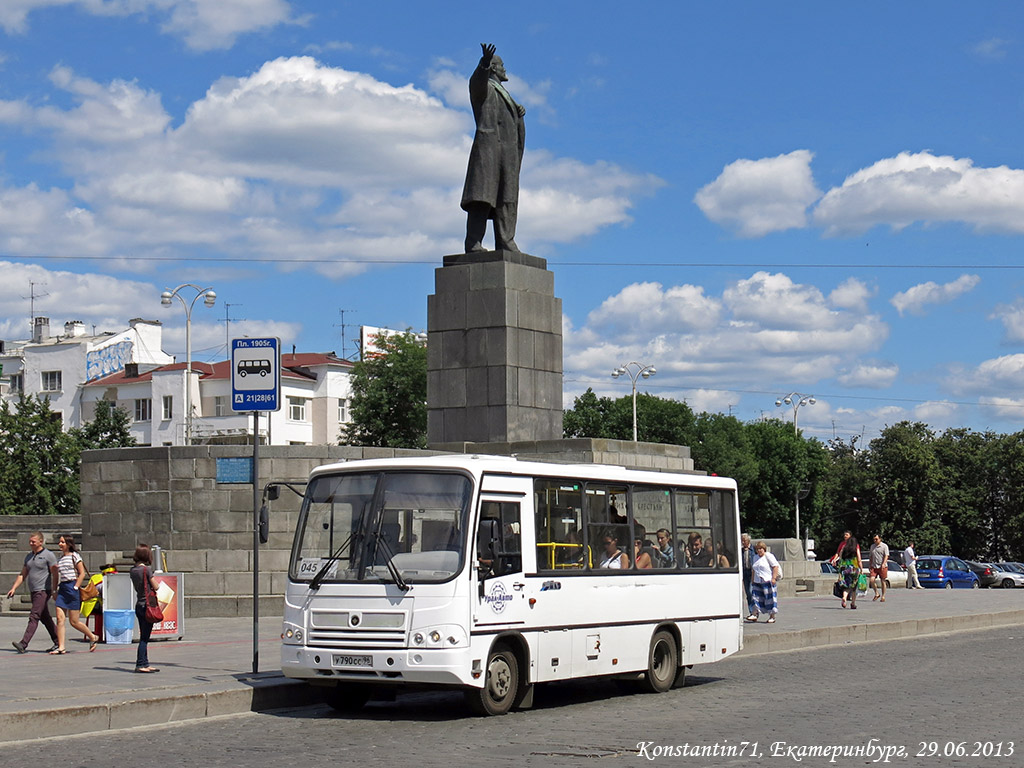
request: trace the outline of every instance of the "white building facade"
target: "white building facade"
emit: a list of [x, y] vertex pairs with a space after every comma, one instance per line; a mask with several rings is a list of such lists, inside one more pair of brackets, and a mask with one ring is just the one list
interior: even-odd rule
[[5, 341], [0, 352], [0, 397], [14, 402], [24, 392], [27, 396], [45, 395], [49, 400], [51, 409], [60, 415], [64, 429], [80, 426], [91, 418], [92, 411], [83, 420], [82, 397], [84, 385], [91, 381], [124, 369], [128, 365], [155, 367], [172, 363], [174, 358], [162, 351], [162, 323], [135, 318], [129, 322], [129, 328], [119, 332], [89, 333], [82, 321], [65, 322], [63, 335], [50, 336], [49, 318], [35, 317], [33, 324], [33, 337], [26, 341]]
[[[350, 375], [353, 363], [330, 354], [300, 353], [281, 355], [281, 411], [261, 415], [259, 429], [262, 443], [272, 445], [336, 444], [340, 439], [342, 427], [349, 422], [348, 407], [351, 396]], [[133, 366], [88, 383], [83, 389], [82, 410], [87, 420], [93, 418], [98, 400], [112, 401], [132, 415], [131, 432], [140, 445], [185, 445], [185, 365], [178, 363], [145, 370]], [[193, 406], [193, 444], [234, 444], [251, 440], [253, 421], [251, 413], [236, 413], [231, 410], [231, 385], [230, 360], [213, 364], [193, 362], [191, 401]]]

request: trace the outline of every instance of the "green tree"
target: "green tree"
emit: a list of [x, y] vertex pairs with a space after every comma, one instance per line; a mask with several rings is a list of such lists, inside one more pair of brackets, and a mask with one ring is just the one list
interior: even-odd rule
[[830, 557], [845, 531], [849, 530], [859, 539], [867, 534], [867, 530], [861, 531], [861, 517], [870, 487], [869, 466], [870, 452], [857, 447], [857, 437], [852, 437], [849, 443], [836, 439], [831, 440], [826, 447], [829, 463], [828, 470], [822, 478], [820, 486], [820, 505], [808, 524], [818, 542], [817, 549], [820, 556]]
[[116, 407], [114, 403], [104, 400], [96, 401], [96, 410], [93, 420], [82, 427], [71, 431], [78, 442], [82, 450], [134, 446], [138, 443], [130, 433], [131, 417], [125, 409]]
[[884, 428], [880, 437], [870, 442], [870, 489], [867, 508], [861, 520], [862, 532], [867, 534], [880, 533], [891, 548], [905, 546], [910, 539], [915, 539], [920, 551], [950, 552], [952, 543], [949, 527], [941, 518], [938, 504], [942, 479], [942, 474], [936, 453], [934, 433], [923, 423], [904, 421]]
[[0, 401], [0, 514], [50, 514], [73, 513], [78, 512], [79, 490], [78, 466], [80, 449], [74, 437], [63, 432], [59, 414], [51, 411], [48, 399], [42, 396], [29, 397], [22, 394], [16, 402]]
[[351, 421], [342, 433], [341, 443], [368, 446], [412, 448], [425, 448], [427, 425], [426, 390], [427, 384], [426, 348], [410, 332], [378, 338], [377, 345], [380, 351], [369, 355], [353, 366], [351, 377], [352, 394]]
[[[627, 440], [632, 440], [633, 432], [632, 394], [615, 399], [599, 397], [589, 387], [586, 392], [575, 399], [573, 408], [563, 413], [563, 433], [565, 438], [578, 438], [582, 437]], [[637, 439], [644, 442], [684, 445], [692, 438], [695, 419], [693, 412], [686, 403], [645, 393], [637, 393]]]
[[807, 440], [796, 434], [790, 425], [778, 419], [767, 419], [746, 425], [752, 453], [757, 465], [757, 474], [744, 493], [741, 488], [740, 504], [744, 519], [744, 527], [753, 534], [770, 537], [791, 537], [795, 535], [795, 514], [796, 494], [801, 489], [808, 488], [808, 495], [800, 502], [801, 514], [801, 535], [806, 528], [807, 521], [814, 519], [820, 506], [818, 483], [828, 470], [828, 458], [823, 446], [816, 440]]

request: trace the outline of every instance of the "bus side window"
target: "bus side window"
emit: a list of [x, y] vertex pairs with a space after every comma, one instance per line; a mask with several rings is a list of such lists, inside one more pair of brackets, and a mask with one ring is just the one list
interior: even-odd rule
[[497, 502], [484, 502], [481, 507], [481, 515], [477, 535], [477, 555], [480, 574], [484, 579], [518, 572], [522, 570], [522, 564], [520, 536], [520, 507], [519, 503]]

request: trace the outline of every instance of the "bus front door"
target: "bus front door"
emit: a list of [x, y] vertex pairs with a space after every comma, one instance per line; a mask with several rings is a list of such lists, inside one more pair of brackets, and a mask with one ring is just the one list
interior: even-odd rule
[[528, 606], [527, 583], [524, 577], [521, 541], [521, 501], [498, 497], [489, 499], [485, 496], [481, 502], [479, 527], [477, 535], [478, 593], [474, 624], [476, 629], [494, 630], [505, 627], [522, 629], [527, 619]]

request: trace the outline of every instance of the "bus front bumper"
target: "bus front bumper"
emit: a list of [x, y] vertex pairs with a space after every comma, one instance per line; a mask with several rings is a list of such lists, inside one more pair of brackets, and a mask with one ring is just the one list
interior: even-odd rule
[[470, 648], [442, 649], [425, 648], [421, 649], [364, 650], [357, 651], [287, 645], [282, 647], [281, 668], [286, 677], [309, 680], [379, 683], [412, 683], [438, 685], [461, 685], [482, 686], [483, 680], [480, 675], [474, 678]]

